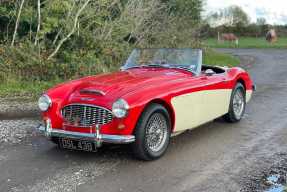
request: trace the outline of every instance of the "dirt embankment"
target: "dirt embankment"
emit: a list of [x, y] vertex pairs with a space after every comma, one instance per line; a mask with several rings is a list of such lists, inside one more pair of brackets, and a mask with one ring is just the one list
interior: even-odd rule
[[1, 99], [0, 100], [0, 120], [16, 119], [27, 118], [33, 118], [35, 119], [39, 117], [39, 111], [37, 107], [37, 102], [32, 100], [24, 100], [20, 98], [12, 98], [14, 99], [8, 98], [3, 98]]

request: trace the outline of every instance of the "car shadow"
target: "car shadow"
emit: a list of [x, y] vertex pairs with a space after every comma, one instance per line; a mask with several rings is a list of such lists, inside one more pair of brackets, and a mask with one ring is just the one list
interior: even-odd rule
[[79, 161], [83, 160], [88, 161], [99, 161], [109, 159], [111, 160], [116, 159], [127, 159], [131, 160], [133, 159], [130, 146], [128, 145], [104, 145], [100, 148], [98, 148], [96, 152], [89, 152], [85, 151], [71, 150], [62, 148], [55, 144], [53, 144], [53, 147], [49, 148], [50, 149], [45, 152], [45, 155], [50, 156], [58, 156], [56, 157], [62, 156], [64, 160], [68, 158], [71, 160]]
[[[46, 157], [52, 156], [56, 157], [59, 161], [67, 159], [67, 156], [70, 160], [79, 161], [83, 160], [86, 161], [95, 161], [108, 160], [106, 159], [113, 160], [118, 160], [139, 161], [132, 156], [132, 151], [130, 145], [104, 145], [95, 152], [87, 152], [83, 151], [71, 150], [61, 148], [55, 144], [50, 144], [44, 152]], [[227, 123], [221, 118], [215, 120], [201, 126], [195, 129], [188, 130], [178, 136], [172, 137], [169, 149], [167, 155], [169, 152], [174, 153], [180, 148], [183, 149], [187, 149], [191, 147], [200, 143], [200, 141], [205, 140], [219, 133], [216, 132], [224, 131], [235, 125]], [[47, 145], [48, 140], [44, 140], [41, 145]], [[38, 146], [39, 149], [42, 146]]]

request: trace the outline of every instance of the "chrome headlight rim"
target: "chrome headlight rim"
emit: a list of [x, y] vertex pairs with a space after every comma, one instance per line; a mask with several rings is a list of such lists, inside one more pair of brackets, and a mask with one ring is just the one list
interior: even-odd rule
[[[38, 105], [39, 109], [43, 112], [47, 111], [51, 106], [52, 105], [52, 101], [50, 97], [46, 94], [44, 94], [39, 98], [38, 103]], [[47, 106], [44, 106], [45, 105]]]
[[129, 105], [126, 100], [122, 99], [124, 98], [119, 98], [121, 99], [118, 99], [113, 103], [112, 108], [112, 112], [115, 117], [120, 118], [124, 118], [128, 115]]

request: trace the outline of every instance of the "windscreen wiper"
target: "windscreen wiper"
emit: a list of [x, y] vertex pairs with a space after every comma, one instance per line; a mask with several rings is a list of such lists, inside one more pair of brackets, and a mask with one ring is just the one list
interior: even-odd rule
[[173, 69], [179, 69], [187, 71], [193, 73], [195, 75], [197, 74], [188, 67], [180, 66], [171, 66], [168, 68]]
[[145, 65], [143, 66], [152, 67], [158, 67], [172, 69], [179, 69], [184, 70], [190, 72], [195, 75], [197, 74], [193, 71], [192, 70], [191, 68], [183, 66], [174, 66], [166, 64], [165, 65], [153, 64], [148, 64], [150, 65]]
[[127, 68], [124, 69], [128, 69], [137, 68], [152, 67], [156, 67], [167, 68], [167, 67], [157, 64], [146, 64], [148, 65], [144, 64], [146, 65], [139, 65], [131, 66]]
[[157, 64], [150, 64], [146, 65], [132, 66], [128, 68], [125, 69], [137, 68], [150, 67], [164, 68], [171, 69], [179, 69], [187, 71], [192, 73], [194, 74], [196, 73], [189, 68], [190, 67], [178, 66], [163, 65]]
[[144, 67], [156, 67], [165, 68], [167, 67], [159, 64], [148, 64], [146, 65], [141, 65]]

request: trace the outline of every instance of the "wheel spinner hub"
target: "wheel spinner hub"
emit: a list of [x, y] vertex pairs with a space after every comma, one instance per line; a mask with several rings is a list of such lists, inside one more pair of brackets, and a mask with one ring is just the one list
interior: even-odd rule
[[167, 135], [167, 130], [168, 128], [167, 123], [164, 116], [163, 115], [159, 113], [156, 113], [152, 115], [149, 120], [146, 129], [146, 142], [149, 149], [154, 152], [160, 151], [162, 148], [164, 146]]

